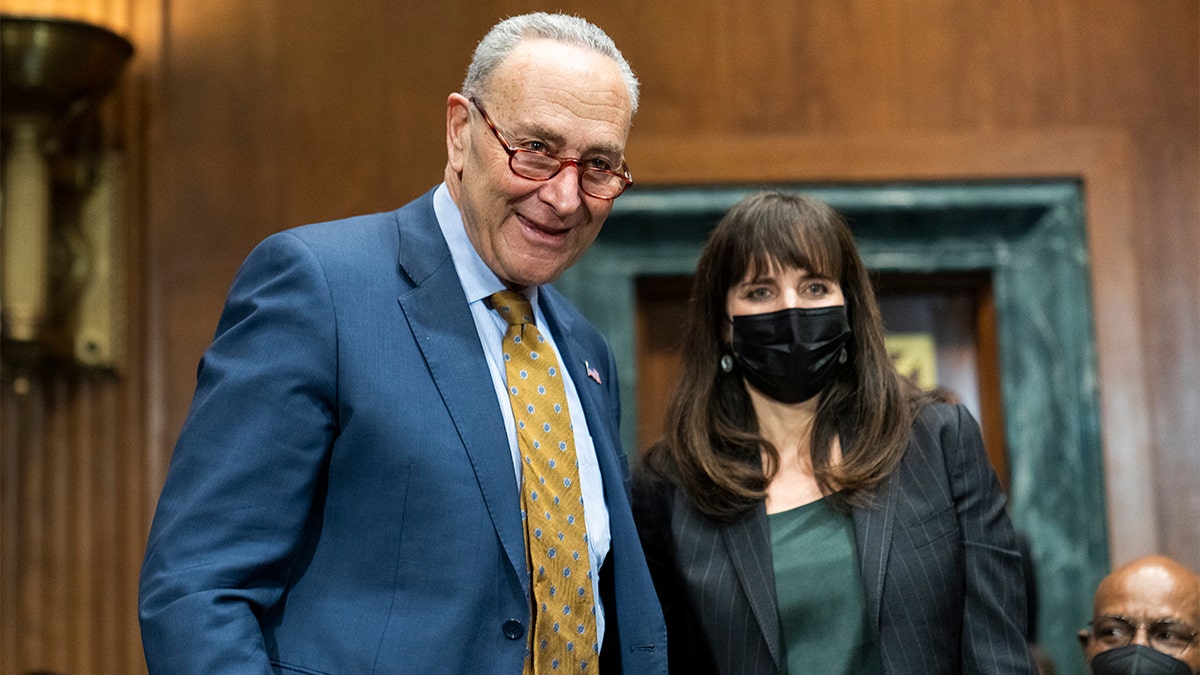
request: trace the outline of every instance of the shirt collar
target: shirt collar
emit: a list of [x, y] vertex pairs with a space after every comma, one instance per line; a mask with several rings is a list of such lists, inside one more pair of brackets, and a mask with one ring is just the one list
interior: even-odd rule
[[[493, 271], [484, 262], [468, 238], [459, 208], [450, 196], [448, 188], [444, 182], [436, 188], [433, 198], [435, 214], [440, 228], [449, 248], [457, 273], [468, 303], [479, 302], [497, 292], [506, 289], [505, 285]], [[537, 301], [537, 286], [526, 289], [525, 295], [536, 308]]]

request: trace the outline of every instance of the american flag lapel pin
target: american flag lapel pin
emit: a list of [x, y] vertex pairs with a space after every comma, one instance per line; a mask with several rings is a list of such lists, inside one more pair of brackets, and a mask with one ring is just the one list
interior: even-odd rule
[[588, 361], [585, 360], [584, 363], [588, 377], [593, 380], [598, 384], [602, 384], [601, 378], [597, 370], [589, 365]]

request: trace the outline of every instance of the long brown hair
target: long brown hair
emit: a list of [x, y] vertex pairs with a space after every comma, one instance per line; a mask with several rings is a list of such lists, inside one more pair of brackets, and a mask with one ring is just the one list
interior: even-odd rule
[[[847, 223], [831, 206], [805, 195], [760, 191], [741, 200], [730, 209], [713, 230], [703, 250], [694, 280], [684, 338], [682, 372], [668, 408], [664, 441], [649, 450], [644, 459], [648, 469], [676, 480], [702, 511], [716, 519], [729, 520], [765, 499], [765, 488], [779, 465], [779, 451], [761, 435], [739, 371], [723, 373], [718, 363], [727, 352], [727, 292], [750, 271], [777, 266], [798, 267], [838, 282], [845, 297], [852, 337], [849, 362], [821, 394], [810, 441], [813, 469], [821, 491], [843, 507], [855, 504], [896, 469], [910, 437], [914, 416], [927, 398], [894, 368], [884, 346], [884, 329], [872, 285]], [[832, 442], [840, 433], [843, 457], [835, 467], [831, 461]]]

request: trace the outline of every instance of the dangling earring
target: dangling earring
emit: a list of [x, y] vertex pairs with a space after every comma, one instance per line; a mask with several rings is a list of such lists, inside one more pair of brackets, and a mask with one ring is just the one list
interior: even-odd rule
[[721, 371], [725, 373], [729, 373], [732, 371], [734, 363], [731, 355], [727, 354], [721, 356], [719, 363]]
[[840, 353], [838, 361], [841, 364], [843, 364], [847, 361], [848, 357], [847, 351], [845, 347], [843, 347]]

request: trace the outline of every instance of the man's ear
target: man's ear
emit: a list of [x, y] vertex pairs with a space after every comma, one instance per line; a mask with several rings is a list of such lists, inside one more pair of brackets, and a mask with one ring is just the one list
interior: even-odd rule
[[1081, 629], [1077, 634], [1077, 638], [1082, 648], [1086, 649], [1088, 645], [1090, 636], [1089, 631], [1085, 629]]
[[447, 98], [446, 121], [446, 137], [448, 162], [451, 169], [457, 174], [461, 173], [470, 144], [469, 134], [470, 108], [470, 100], [458, 93], [453, 93]]

